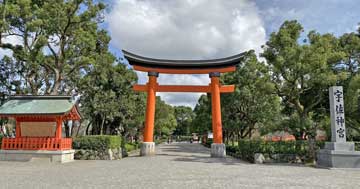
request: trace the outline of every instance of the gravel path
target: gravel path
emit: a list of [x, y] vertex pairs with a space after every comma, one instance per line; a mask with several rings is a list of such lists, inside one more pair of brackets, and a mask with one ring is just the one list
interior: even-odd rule
[[232, 158], [218, 159], [209, 157], [209, 149], [205, 148], [199, 144], [176, 143], [178, 144], [164, 144], [157, 147], [157, 156], [151, 157], [141, 157], [135, 156], [116, 161], [77, 161], [65, 164], [53, 164], [38, 162], [0, 162], [0, 188], [104, 188], [144, 188], [148, 189], [152, 188], [156, 189], [165, 188], [180, 188], [184, 189], [195, 188], [308, 188], [360, 188], [360, 170], [331, 170], [289, 165], [261, 165], [249, 164]]

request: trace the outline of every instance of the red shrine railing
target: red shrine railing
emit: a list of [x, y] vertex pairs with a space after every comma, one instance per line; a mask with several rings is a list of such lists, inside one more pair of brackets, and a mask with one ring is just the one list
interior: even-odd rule
[[3, 138], [2, 140], [2, 144], [1, 149], [6, 150], [70, 150], [72, 147], [72, 139], [70, 138], [63, 138], [59, 139], [55, 138], [42, 138], [40, 137], [36, 138], [26, 137], [22, 137], [20, 138]]

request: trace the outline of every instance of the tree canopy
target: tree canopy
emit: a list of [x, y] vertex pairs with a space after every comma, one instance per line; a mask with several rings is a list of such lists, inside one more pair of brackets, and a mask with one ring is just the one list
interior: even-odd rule
[[[102, 3], [95, 3], [91, 0], [73, 0], [69, 1], [57, 0], [45, 0], [41, 1], [29, 0], [9, 0], [1, 2], [0, 7], [1, 13], [0, 32], [0, 47], [11, 52], [12, 56], [5, 56], [1, 61], [1, 83], [3, 92], [21, 94], [69, 94], [72, 88], [76, 86], [75, 82], [96, 62], [109, 56], [108, 49], [108, 45], [110, 38], [105, 30], [99, 28], [98, 23], [102, 22], [102, 11], [106, 6]], [[9, 41], [16, 41], [12, 43]]]
[[259, 62], [254, 52], [250, 51], [245, 59], [245, 61], [239, 64], [235, 72], [225, 74], [222, 79], [224, 83], [228, 83], [235, 84], [236, 88], [234, 93], [224, 94], [222, 98], [222, 109], [224, 129], [227, 135], [235, 135], [239, 138], [251, 137], [255, 129], [262, 130], [267, 126], [268, 127], [276, 122], [279, 117], [280, 109], [280, 99], [277, 95], [273, 94], [274, 89], [274, 85], [271, 81], [269, 70], [263, 62]]

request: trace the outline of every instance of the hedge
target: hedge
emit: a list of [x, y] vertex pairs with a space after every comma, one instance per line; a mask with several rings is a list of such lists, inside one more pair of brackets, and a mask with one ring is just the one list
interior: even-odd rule
[[139, 149], [139, 143], [126, 143], [125, 146], [126, 151], [128, 152]]
[[173, 138], [176, 139], [177, 142], [190, 141], [192, 138], [192, 136], [177, 136]]
[[163, 137], [159, 139], [155, 139], [155, 141], [154, 141], [156, 145], [159, 144], [167, 142], [168, 139]]
[[96, 150], [103, 150], [112, 149], [116, 149], [121, 147], [121, 141], [122, 141], [120, 136], [99, 135], [96, 135], [92, 136], [84, 136], [73, 138], [73, 148], [76, 149]]
[[210, 148], [212, 143], [213, 143], [213, 139], [212, 138], [208, 138], [204, 143], [203, 141], [203, 145]]
[[360, 142], [355, 142], [355, 149], [356, 151], [360, 151]]
[[[301, 157], [306, 158], [309, 153], [309, 145], [307, 141], [284, 141], [274, 142], [255, 140], [242, 140], [244, 141], [239, 141], [239, 145], [237, 147], [227, 146], [227, 154], [233, 154], [236, 156], [248, 161], [253, 162], [255, 153], [260, 153], [269, 155], [280, 154], [287, 154], [296, 155]], [[324, 142], [316, 142], [316, 151], [324, 146]]]

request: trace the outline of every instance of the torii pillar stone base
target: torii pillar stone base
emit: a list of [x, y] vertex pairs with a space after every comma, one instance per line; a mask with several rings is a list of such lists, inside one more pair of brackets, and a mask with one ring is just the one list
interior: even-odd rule
[[220, 144], [215, 143], [211, 144], [211, 157], [218, 158], [222, 158], [226, 157], [226, 149], [225, 144], [221, 143], [221, 144]]
[[140, 152], [140, 156], [150, 156], [155, 155], [155, 143], [153, 142], [143, 142], [141, 145]]

